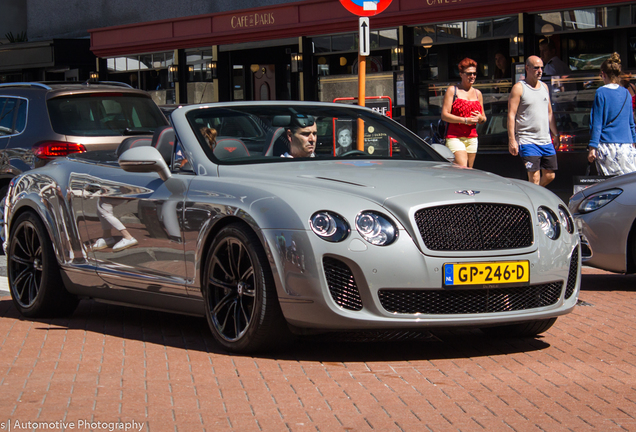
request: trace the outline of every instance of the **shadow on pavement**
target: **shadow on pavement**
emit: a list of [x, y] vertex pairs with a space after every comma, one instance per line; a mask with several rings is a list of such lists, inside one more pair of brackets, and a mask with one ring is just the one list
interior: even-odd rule
[[[285, 348], [274, 352], [259, 354], [253, 357], [310, 361], [349, 362], [427, 360], [478, 357], [541, 350], [550, 346], [541, 337], [501, 339], [486, 336], [477, 329], [452, 329], [448, 330], [435, 330], [433, 334], [426, 332], [392, 332], [384, 335], [377, 332], [346, 334], [334, 334], [301, 337]], [[90, 300], [82, 300], [72, 317], [34, 320], [34, 325], [30, 332], [45, 331], [84, 331], [169, 347], [219, 354], [232, 355], [216, 343], [204, 318], [187, 316], [101, 303]], [[0, 317], [22, 320], [29, 320], [20, 316], [9, 298], [0, 300]]]
[[583, 274], [581, 281], [581, 290], [586, 291], [636, 291], [636, 274], [628, 275], [603, 272], [605, 273], [593, 274]]

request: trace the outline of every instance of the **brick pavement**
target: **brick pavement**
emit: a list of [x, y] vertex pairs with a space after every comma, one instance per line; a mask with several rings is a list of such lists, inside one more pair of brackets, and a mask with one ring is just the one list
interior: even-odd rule
[[[361, 343], [322, 339], [298, 341], [292, 348], [278, 354], [252, 357], [229, 355], [213, 342], [205, 320], [84, 301], [71, 318], [33, 321], [19, 317], [9, 298], [0, 296], [0, 430], [51, 430], [116, 430], [127, 425], [146, 431], [590, 431], [636, 431], [636, 276], [609, 275], [587, 268], [579, 305], [572, 314], [562, 317], [542, 338], [519, 340], [491, 340], [474, 331], [441, 331], [426, 340]], [[46, 425], [34, 422], [66, 422], [65, 429], [53, 423]]]

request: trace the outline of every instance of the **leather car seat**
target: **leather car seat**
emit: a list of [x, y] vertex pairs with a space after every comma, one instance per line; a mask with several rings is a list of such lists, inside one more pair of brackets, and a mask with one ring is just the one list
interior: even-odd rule
[[219, 159], [223, 160], [235, 158], [245, 157], [249, 157], [250, 155], [249, 151], [245, 145], [241, 140], [232, 138], [222, 138], [216, 141], [216, 145], [214, 149], [214, 155]]
[[141, 137], [136, 135], [135, 137], [130, 137], [123, 140], [116, 150], [115, 153], [118, 158], [122, 153], [127, 150], [134, 147], [148, 146], [152, 146], [152, 136], [145, 136]]
[[156, 148], [162, 156], [166, 162], [168, 166], [170, 165], [176, 137], [173, 127], [169, 126], [163, 126], [156, 129], [153, 136], [152, 141], [152, 146]]

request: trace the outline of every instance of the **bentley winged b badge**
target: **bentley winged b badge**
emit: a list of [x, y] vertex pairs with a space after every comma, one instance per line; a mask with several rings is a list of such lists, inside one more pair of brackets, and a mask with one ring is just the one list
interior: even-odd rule
[[469, 196], [473, 196], [480, 193], [480, 191], [466, 190], [459, 190], [454, 192], [457, 194], [464, 194]]

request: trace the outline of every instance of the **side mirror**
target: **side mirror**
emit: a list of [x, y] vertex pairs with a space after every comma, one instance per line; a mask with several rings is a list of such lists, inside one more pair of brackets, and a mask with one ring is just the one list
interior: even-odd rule
[[443, 157], [449, 161], [450, 162], [454, 162], [455, 158], [453, 153], [449, 148], [444, 145], [440, 144], [431, 144], [432, 148]]
[[156, 172], [163, 181], [165, 181], [171, 177], [171, 173], [165, 161], [157, 149], [153, 147], [146, 146], [128, 149], [120, 155], [118, 162], [121, 168], [127, 172], [137, 172], [141, 173], [150, 172]]

